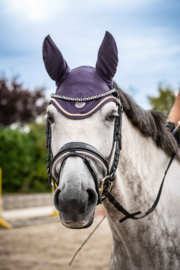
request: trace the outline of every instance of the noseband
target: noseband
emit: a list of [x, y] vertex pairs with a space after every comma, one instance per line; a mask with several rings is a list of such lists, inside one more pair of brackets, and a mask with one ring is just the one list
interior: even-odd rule
[[[97, 204], [102, 203], [102, 201], [105, 197], [103, 195], [106, 190], [110, 188], [110, 192], [113, 186], [113, 180], [115, 179], [115, 175], [118, 164], [121, 147], [121, 130], [122, 120], [123, 106], [119, 103], [117, 103], [118, 109], [118, 116], [116, 116], [114, 126], [114, 130], [113, 141], [111, 151], [108, 160], [95, 148], [87, 143], [81, 142], [71, 142], [66, 144], [61, 147], [54, 157], [53, 156], [51, 148], [51, 127], [48, 118], [46, 124], [46, 146], [48, 149], [47, 160], [46, 158], [47, 164], [47, 171], [49, 178], [49, 184], [55, 186], [59, 186], [59, 180], [62, 168], [67, 158], [72, 157], [81, 157], [91, 174], [94, 180], [95, 185], [98, 196], [98, 200]], [[99, 187], [98, 182], [97, 174], [91, 161], [93, 160], [100, 163], [103, 169], [104, 173], [104, 177], [101, 181]], [[55, 168], [57, 164], [60, 159], [62, 159], [60, 169], [58, 174]], [[112, 157], [114, 151], [114, 157], [111, 168], [110, 167]]]

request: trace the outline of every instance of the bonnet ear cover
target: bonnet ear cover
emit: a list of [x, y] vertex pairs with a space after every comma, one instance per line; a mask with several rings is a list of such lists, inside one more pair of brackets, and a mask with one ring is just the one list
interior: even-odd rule
[[45, 66], [47, 72], [51, 78], [51, 79], [55, 81], [57, 86], [65, 79], [68, 74], [70, 69], [67, 64], [62, 55], [60, 51], [49, 35], [44, 39], [43, 46], [43, 59]]
[[116, 72], [118, 63], [118, 52], [116, 43], [114, 38], [107, 30], [101, 45], [99, 49], [97, 62], [96, 65], [96, 70], [101, 77], [103, 78], [111, 89], [113, 88], [113, 82], [112, 80]]

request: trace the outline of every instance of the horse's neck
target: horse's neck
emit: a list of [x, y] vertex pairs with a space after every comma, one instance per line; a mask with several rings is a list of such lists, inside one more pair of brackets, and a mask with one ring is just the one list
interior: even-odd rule
[[[144, 137], [132, 124], [127, 118], [125, 114], [123, 117], [122, 138], [122, 147], [117, 174], [112, 193], [115, 197], [124, 207], [127, 211], [131, 213], [139, 211], [146, 212], [152, 205], [156, 197], [158, 191], [166, 168], [170, 159], [164, 152], [163, 150], [157, 147], [154, 141], [150, 138]], [[165, 211], [173, 218], [174, 213], [167, 209], [169, 206], [175, 203], [174, 196], [180, 199], [179, 191], [175, 191], [172, 184], [176, 185], [177, 189], [180, 188], [180, 176], [178, 175], [179, 165], [177, 161], [174, 161], [168, 173], [163, 191], [163, 195], [156, 211], [147, 218], [140, 220], [141, 221], [128, 220], [121, 224], [118, 221], [124, 216], [114, 208], [106, 199], [104, 204], [109, 222], [113, 235], [115, 248], [117, 251], [119, 246], [119, 253], [113, 251], [112, 254], [119, 254], [124, 261], [128, 261], [129, 265], [131, 260], [133, 266], [141, 249], [146, 243], [150, 246], [152, 241], [150, 227], [158, 224], [162, 211], [164, 212], [163, 223], [167, 216]], [[168, 195], [168, 191], [174, 195], [172, 196]], [[112, 259], [119, 260], [116, 256]], [[130, 269], [125, 267], [122, 269]], [[143, 233], [145, 236], [143, 239]]]
[[146, 137], [136, 128], [132, 124], [124, 114], [123, 120], [122, 135], [122, 150], [120, 154], [119, 164], [117, 174], [117, 181], [115, 182], [114, 193], [126, 206], [130, 211], [135, 211], [140, 208], [146, 210], [146, 202], [148, 207], [150, 199], [156, 195], [165, 170], [170, 158], [165, 154], [163, 150], [157, 147], [154, 141], [150, 137]]

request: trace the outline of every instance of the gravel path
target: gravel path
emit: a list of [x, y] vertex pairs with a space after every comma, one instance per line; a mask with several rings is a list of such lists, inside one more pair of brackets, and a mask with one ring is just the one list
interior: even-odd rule
[[72, 266], [68, 265], [75, 252], [80, 246], [100, 220], [102, 217], [96, 215], [94, 223], [90, 228], [82, 230], [70, 230], [61, 225], [57, 216], [57, 222], [51, 223], [12, 229], [10, 230], [0, 229], [0, 270], [62, 270], [87, 270], [109, 270], [110, 254], [112, 239], [110, 229], [106, 218], [84, 247], [77, 256]]

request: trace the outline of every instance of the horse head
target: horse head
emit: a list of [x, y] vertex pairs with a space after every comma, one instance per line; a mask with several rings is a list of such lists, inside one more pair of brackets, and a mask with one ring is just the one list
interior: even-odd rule
[[[113, 163], [112, 158], [115, 144], [113, 142], [117, 134], [119, 126], [119, 103], [117, 90], [113, 89], [113, 78], [116, 72], [118, 61], [117, 48], [116, 43], [113, 37], [110, 33], [106, 32], [98, 53], [96, 68], [85, 66], [80, 67], [70, 70], [60, 51], [49, 36], [46, 37], [43, 44], [43, 58], [46, 69], [49, 75], [56, 83], [57, 88], [56, 93], [51, 95], [51, 99], [47, 111], [47, 146], [49, 150], [48, 160], [48, 171], [50, 178], [50, 182], [54, 181], [56, 188], [54, 199], [55, 206], [59, 212], [61, 221], [66, 227], [73, 228], [85, 228], [90, 226], [93, 222], [95, 207], [101, 200], [102, 190], [98, 190], [102, 185], [102, 180], [108, 179], [108, 175], [112, 176], [114, 171], [109, 169]], [[53, 157], [50, 169], [50, 153]]]

